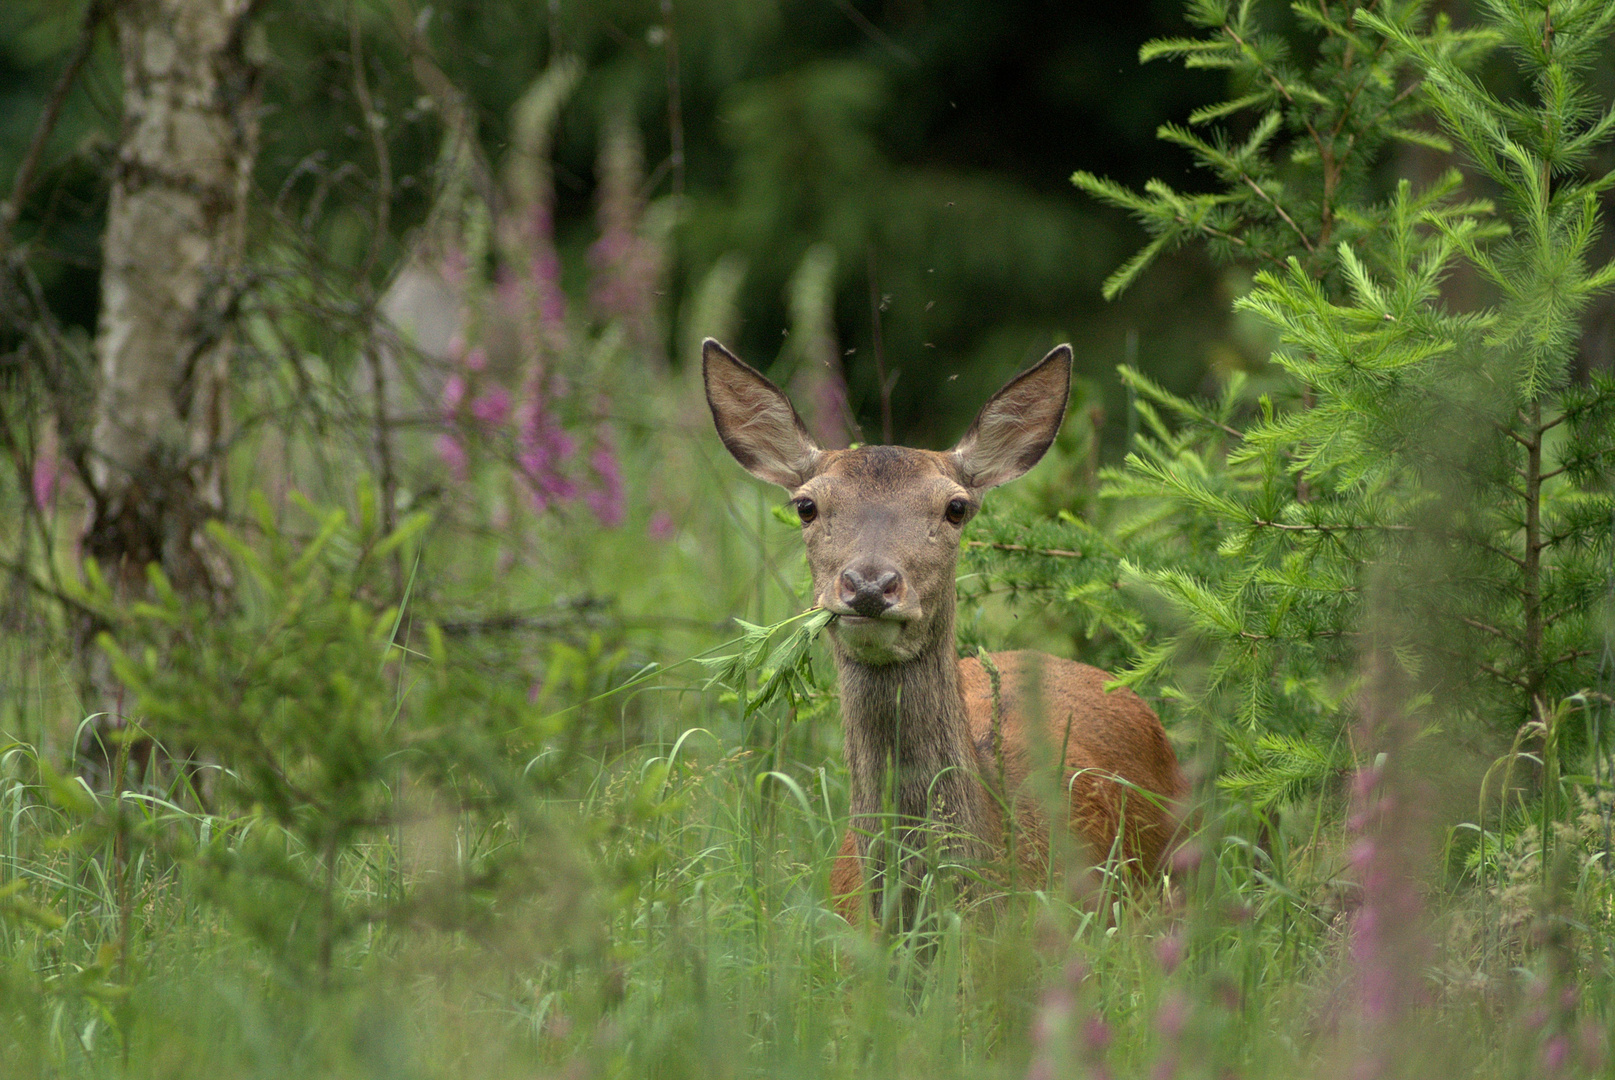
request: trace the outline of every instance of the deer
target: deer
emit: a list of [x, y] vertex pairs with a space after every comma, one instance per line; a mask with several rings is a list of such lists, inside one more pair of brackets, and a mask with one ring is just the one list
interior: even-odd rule
[[1131, 689], [1106, 689], [1112, 677], [1095, 667], [1029, 650], [959, 658], [956, 641], [956, 568], [964, 527], [980, 509], [985, 492], [1022, 476], [1045, 455], [1063, 422], [1070, 390], [1071, 348], [1061, 344], [990, 397], [958, 444], [945, 453], [884, 444], [822, 450], [780, 387], [711, 338], [703, 342], [703, 381], [718, 436], [733, 458], [755, 477], [785, 488], [802, 528], [816, 605], [833, 614], [827, 630], [838, 682], [852, 816], [830, 874], [831, 901], [848, 922], [858, 922], [865, 904], [876, 925], [913, 926], [927, 838], [942, 837], [949, 860], [1008, 866], [1041, 881], [1050, 859], [1049, 798], [1035, 798], [1032, 777], [1057, 775], [1064, 792], [1051, 801], [1090, 868], [1115, 858], [1134, 879], [1147, 880], [1161, 871], [1187, 789], [1173, 748], [1156, 713]]

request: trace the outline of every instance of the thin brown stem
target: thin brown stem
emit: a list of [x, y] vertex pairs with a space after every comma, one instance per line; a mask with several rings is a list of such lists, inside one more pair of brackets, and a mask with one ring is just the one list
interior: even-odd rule
[[1469, 617], [1461, 617], [1461, 621], [1467, 625], [1498, 638], [1518, 644], [1518, 639], [1504, 630], [1498, 628]]
[[1541, 558], [1543, 549], [1541, 511], [1542, 460], [1541, 403], [1538, 399], [1529, 406], [1529, 430], [1533, 435], [1528, 443], [1524, 498], [1525, 506], [1525, 542], [1521, 586], [1525, 620], [1523, 648], [1528, 676], [1528, 690], [1534, 695], [1540, 687], [1543, 676], [1540, 666], [1540, 657], [1543, 635], [1541, 580]]
[[966, 541], [966, 546], [979, 549], [988, 549], [1062, 558], [1084, 558], [1087, 554], [1080, 551], [1049, 548], [1038, 548], [1019, 544], [974, 540]]
[[116, 1], [93, 0], [84, 14], [76, 44], [46, 103], [46, 107], [37, 121], [28, 147], [14, 177], [10, 198], [0, 208], [0, 256], [10, 248], [12, 230], [20, 216], [23, 204], [29, 194], [46, 146], [58, 122], [67, 98], [82, 68], [92, 53], [97, 32], [101, 23], [117, 5]]
[[893, 440], [893, 429], [891, 409], [891, 390], [896, 378], [888, 380], [885, 367], [881, 319], [883, 303], [879, 289], [875, 249], [872, 244], [868, 251], [868, 272], [870, 295], [873, 341], [879, 389], [882, 423], [883, 442], [889, 446]]
[[1254, 178], [1241, 171], [1241, 177], [1250, 188], [1277, 213], [1277, 214], [1294, 232], [1308, 253], [1315, 254], [1314, 245], [1304, 232], [1276, 200], [1257, 183]]
[[672, 0], [660, 0], [666, 51], [670, 152], [669, 161], [672, 177], [672, 192], [676, 205], [682, 201], [685, 177], [685, 156], [678, 44]]
[[[387, 396], [388, 380], [376, 333], [376, 293], [371, 279], [389, 231], [392, 176], [390, 157], [383, 128], [383, 119], [376, 110], [368, 87], [357, 11], [349, 6], [350, 46], [355, 95], [361, 109], [363, 122], [370, 135], [378, 170], [375, 217], [370, 246], [358, 279], [364, 314], [365, 335], [363, 352], [372, 379], [375, 452], [380, 475], [382, 523], [384, 532], [390, 534], [396, 526], [396, 480]], [[390, 561], [396, 595], [401, 597], [403, 590], [402, 552], [395, 548]]]
[[388, 237], [393, 183], [390, 156], [384, 131], [384, 119], [375, 108], [366, 77], [361, 34], [356, 10], [350, 6], [349, 12], [350, 34], [350, 56], [353, 67], [354, 90], [371, 143], [378, 170], [375, 218], [367, 256], [359, 277], [360, 287], [370, 294], [370, 277], [380, 259], [383, 245]]
[[1291, 532], [1317, 532], [1322, 533], [1345, 532], [1413, 532], [1413, 526], [1402, 524], [1373, 524], [1341, 525], [1319, 524], [1297, 524], [1283, 523], [1262, 519], [1251, 519], [1253, 525]]

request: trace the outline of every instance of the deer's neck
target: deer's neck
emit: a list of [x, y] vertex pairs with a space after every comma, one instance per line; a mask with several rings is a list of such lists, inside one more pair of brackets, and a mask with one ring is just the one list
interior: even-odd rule
[[909, 661], [881, 666], [865, 665], [837, 650], [846, 751], [851, 781], [851, 800], [855, 826], [861, 830], [879, 830], [878, 820], [868, 817], [892, 810], [904, 818], [940, 821], [970, 836], [986, 837], [985, 800], [959, 679], [951, 624], [934, 648]]

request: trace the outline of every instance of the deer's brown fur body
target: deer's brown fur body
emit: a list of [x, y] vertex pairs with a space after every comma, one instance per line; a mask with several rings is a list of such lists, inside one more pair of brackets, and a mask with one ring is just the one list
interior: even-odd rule
[[[1048, 865], [1050, 838], [1046, 809], [1055, 771], [1046, 768], [1043, 788], [1029, 784], [1041, 763], [1063, 762], [1057, 780], [1069, 795], [1069, 827], [1087, 861], [1096, 865], [1114, 854], [1142, 877], [1158, 869], [1177, 826], [1176, 809], [1186, 790], [1173, 751], [1152, 709], [1129, 689], [1103, 690], [1111, 677], [1100, 669], [1030, 651], [994, 653], [987, 658], [996, 670], [998, 689], [980, 659], [957, 659], [953, 690], [961, 697], [954, 736], [937, 741], [915, 766], [922, 777], [930, 767], [952, 769], [969, 782], [947, 786], [957, 805], [974, 809], [974, 827], [966, 823], [971, 814], [949, 814], [947, 824], [979, 835], [988, 858], [1012, 856], [1023, 882], [1041, 882]], [[858, 921], [864, 874], [858, 834], [881, 828], [877, 819], [867, 819], [846, 830], [830, 880], [837, 910], [851, 921]], [[872, 788], [877, 809], [884, 785], [881, 765], [864, 757], [863, 720], [851, 714], [843, 691], [848, 763], [855, 790]], [[913, 790], [892, 809], [914, 816], [923, 805], [922, 793]], [[941, 764], [942, 747], [959, 747], [959, 756]], [[1005, 806], [1014, 810], [1013, 835], [1003, 819]], [[1043, 722], [1029, 727], [1025, 719], [1040, 716]]]
[[[1184, 786], [1173, 751], [1154, 712], [1128, 689], [1104, 692], [1104, 671], [1033, 652], [1005, 652], [982, 661], [957, 659], [954, 627], [956, 566], [962, 528], [987, 490], [1021, 475], [1041, 458], [1057, 432], [1068, 395], [1070, 352], [1064, 345], [992, 397], [954, 451], [940, 452], [885, 446], [822, 451], [777, 386], [709, 339], [703, 347], [707, 393], [720, 436], [735, 458], [753, 474], [787, 488], [802, 519], [816, 602], [839, 616], [828, 628], [840, 683], [853, 819], [831, 878], [841, 912], [857, 917], [859, 884], [869, 884], [871, 912], [906, 922], [912, 914], [922, 851], [935, 837], [959, 860], [1016, 864], [1040, 878], [1049, 858], [1050, 828], [1044, 806], [1069, 806], [1067, 825], [1093, 863], [1117, 853], [1136, 874], [1153, 873], [1171, 836]], [[895, 854], [876, 838], [889, 836], [899, 844]], [[1005, 807], [1014, 815], [1014, 828], [1005, 827]], [[1049, 797], [1058, 782], [1069, 795]]]

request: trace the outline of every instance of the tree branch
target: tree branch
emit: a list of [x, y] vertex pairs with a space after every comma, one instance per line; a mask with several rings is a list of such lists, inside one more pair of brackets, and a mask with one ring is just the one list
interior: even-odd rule
[[14, 178], [10, 198], [0, 209], [0, 258], [10, 249], [12, 230], [20, 216], [23, 204], [30, 190], [46, 145], [59, 119], [67, 97], [80, 71], [93, 50], [95, 37], [101, 21], [108, 16], [121, 0], [93, 0], [85, 13], [74, 50], [58, 79], [36, 124], [29, 146]]
[[977, 540], [966, 541], [967, 548], [989, 549], [1062, 558], [1086, 558], [1086, 554], [1080, 551], [1047, 548], [1049, 549], [1029, 547], [1025, 545]]

